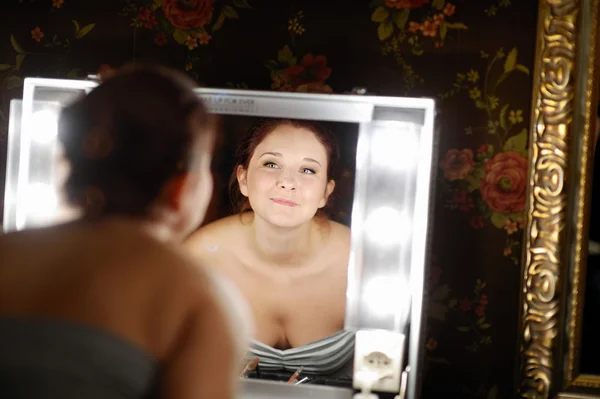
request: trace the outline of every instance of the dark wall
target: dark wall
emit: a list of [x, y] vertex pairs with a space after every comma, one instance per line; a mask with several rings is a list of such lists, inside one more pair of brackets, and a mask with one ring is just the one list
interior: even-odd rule
[[[20, 96], [23, 76], [80, 78], [97, 71], [104, 63], [115, 67], [132, 60], [158, 62], [189, 71], [203, 86], [342, 93], [361, 85], [376, 94], [436, 97], [439, 108], [437, 123], [441, 132], [434, 240], [434, 260], [431, 268], [425, 388], [425, 398], [434, 398], [443, 393], [466, 398], [507, 398], [513, 388], [514, 358], [516, 347], [521, 243], [526, 180], [526, 150], [529, 118], [537, 9], [536, 1], [493, 0], [467, 1], [426, 0], [324, 1], [243, 0], [189, 1], [163, 0], [118, 1], [62, 0], [8, 0], [0, 13], [0, 163], [4, 164], [9, 99]], [[184, 9], [184, 3], [197, 9]]]

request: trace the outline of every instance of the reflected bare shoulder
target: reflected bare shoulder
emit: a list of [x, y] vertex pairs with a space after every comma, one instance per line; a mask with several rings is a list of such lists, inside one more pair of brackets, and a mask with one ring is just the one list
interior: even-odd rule
[[351, 243], [351, 232], [350, 228], [343, 224], [328, 219], [322, 220], [314, 219], [322, 239], [321, 253], [327, 265], [332, 266], [344, 275], [347, 273]]
[[184, 248], [195, 258], [201, 260], [214, 260], [219, 258], [220, 254], [227, 253], [232, 249], [232, 245], [239, 243], [243, 235], [244, 225], [239, 215], [234, 215], [223, 218], [204, 226], [190, 236], [183, 244]]
[[331, 231], [332, 244], [341, 249], [347, 248], [349, 251], [351, 243], [351, 229], [347, 226], [343, 224], [334, 221], [330, 221]]
[[330, 247], [329, 253], [332, 254], [332, 264], [336, 265], [336, 270], [339, 266], [338, 272], [345, 276], [346, 276], [348, 267], [351, 244], [351, 229], [345, 225], [332, 221], [330, 221], [331, 226]]

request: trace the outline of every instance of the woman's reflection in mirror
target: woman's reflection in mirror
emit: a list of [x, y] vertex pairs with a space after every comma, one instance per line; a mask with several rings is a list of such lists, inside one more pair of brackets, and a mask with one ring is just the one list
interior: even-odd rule
[[267, 119], [253, 127], [237, 149], [236, 164], [231, 180], [231, 194], [237, 214], [219, 220], [200, 229], [185, 244], [192, 254], [204, 263], [215, 267], [234, 282], [251, 305], [256, 325], [256, 335], [249, 351], [250, 357], [260, 357], [259, 368], [263, 374], [268, 371], [281, 372], [280, 380], [287, 380], [299, 367], [303, 367], [302, 373], [351, 378], [354, 338], [353, 333], [344, 330], [348, 260], [350, 247], [350, 229], [329, 219], [324, 211], [335, 188], [334, 172], [338, 158], [338, 147], [333, 134], [317, 122], [309, 121]]

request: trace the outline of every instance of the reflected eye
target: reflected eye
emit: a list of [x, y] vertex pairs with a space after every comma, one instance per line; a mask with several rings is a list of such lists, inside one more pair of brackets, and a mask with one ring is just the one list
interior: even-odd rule
[[301, 171], [301, 173], [308, 174], [314, 174], [317, 173], [313, 170], [308, 168], [302, 168]]
[[263, 166], [264, 166], [268, 168], [277, 168], [278, 166], [274, 162], [268, 161], [263, 164]]

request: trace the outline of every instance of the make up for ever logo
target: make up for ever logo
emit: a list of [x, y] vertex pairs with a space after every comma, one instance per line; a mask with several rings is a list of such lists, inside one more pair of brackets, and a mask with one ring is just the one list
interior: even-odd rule
[[217, 113], [253, 114], [257, 111], [257, 104], [255, 99], [221, 95], [203, 95], [202, 97], [210, 112]]

